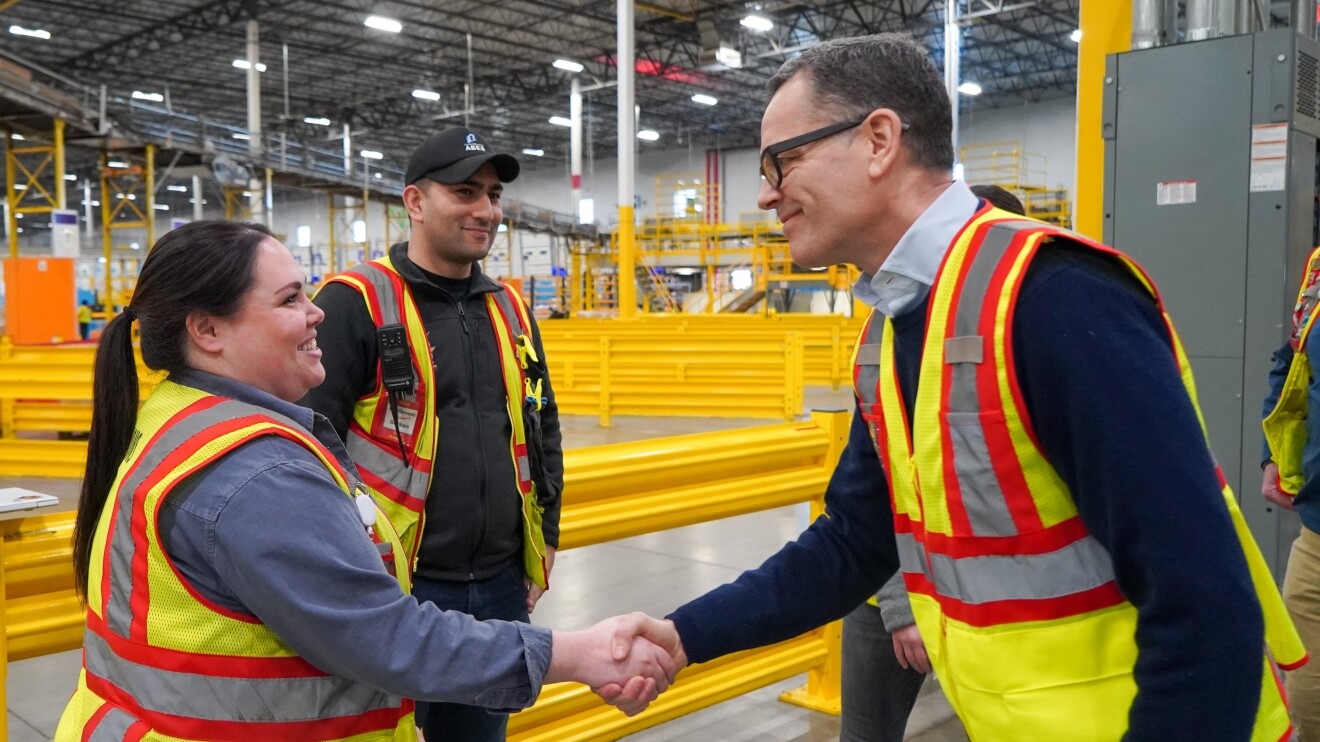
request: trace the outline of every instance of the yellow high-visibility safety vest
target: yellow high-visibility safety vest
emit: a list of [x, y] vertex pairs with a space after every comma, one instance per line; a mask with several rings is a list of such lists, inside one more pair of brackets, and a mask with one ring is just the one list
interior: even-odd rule
[[[378, 367], [375, 390], [356, 401], [345, 444], [368, 489], [399, 532], [409, 556], [408, 571], [413, 570], [425, 523], [425, 502], [432, 479], [438, 428], [435, 400], [435, 375], [426, 331], [410, 289], [387, 256], [357, 266], [327, 280], [345, 284], [362, 295], [376, 328], [400, 323], [405, 328], [413, 365], [414, 391], [406, 397], [410, 406], [406, 421], [397, 428]], [[543, 513], [531, 475], [522, 405], [527, 389], [527, 366], [531, 332], [526, 309], [515, 290], [502, 283], [502, 290], [486, 294], [487, 312], [497, 340], [511, 428], [509, 451], [517, 476], [523, 520], [523, 567], [531, 582], [547, 588], [546, 547], [542, 527]], [[400, 450], [399, 439], [403, 439], [407, 456]]]
[[[166, 381], [154, 389], [138, 415], [133, 447], [124, 460], [97, 525], [90, 562], [83, 664], [76, 690], [61, 719], [54, 739], [63, 742], [87, 740], [244, 742], [281, 739], [412, 742], [415, 738], [412, 702], [346, 678], [332, 676], [312, 666], [256, 618], [207, 602], [178, 572], [163, 549], [156, 517], [172, 488], [241, 445], [261, 436], [278, 436], [302, 445], [319, 458], [349, 498], [356, 482], [329, 451], [293, 421], [273, 411]], [[374, 537], [401, 561], [404, 548], [385, 517], [377, 517]], [[400, 574], [401, 586], [408, 591], [408, 575]]]
[[1278, 466], [1280, 491], [1295, 497], [1304, 483], [1302, 468], [1303, 455], [1307, 440], [1306, 422], [1309, 410], [1309, 388], [1312, 377], [1307, 351], [1307, 342], [1316, 318], [1320, 313], [1315, 310], [1320, 301], [1320, 246], [1310, 254], [1297, 298], [1289, 341], [1293, 355], [1281, 392], [1273, 410], [1263, 419], [1262, 426], [1274, 463]]
[[[899, 387], [890, 319], [873, 313], [859, 338], [854, 367], [855, 386], [890, 485], [901, 568], [928, 655], [948, 697], [973, 740], [1013, 740], [1017, 742], [1110, 741], [1122, 738], [1137, 689], [1134, 678], [1136, 610], [1118, 591], [1109, 554], [1085, 529], [1068, 488], [1038, 448], [1018, 388], [1009, 334], [1018, 290], [1037, 249], [1050, 240], [1063, 240], [1116, 256], [1159, 301], [1155, 287], [1137, 264], [1109, 248], [1060, 229], [987, 207], [966, 224], [948, 251], [932, 291], [911, 431]], [[1263, 558], [1221, 473], [1218, 478], [1264, 613], [1268, 651], [1262, 652], [1262, 689], [1252, 741], [1277, 742], [1292, 728], [1274, 664], [1292, 668], [1306, 662], [1306, 654]], [[1196, 406], [1196, 392], [1185, 352], [1161, 302], [1162, 312], [1189, 397]]]

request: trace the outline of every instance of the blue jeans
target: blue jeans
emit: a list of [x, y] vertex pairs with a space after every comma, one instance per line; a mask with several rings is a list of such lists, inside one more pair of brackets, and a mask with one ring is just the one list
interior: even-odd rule
[[842, 708], [840, 734], [840, 742], [902, 742], [909, 716], [925, 678], [925, 674], [901, 667], [895, 656], [891, 636], [885, 629], [880, 610], [869, 604], [863, 604], [844, 619], [842, 646], [841, 689]]
[[[469, 582], [435, 581], [414, 577], [413, 593], [419, 602], [431, 602], [443, 610], [461, 611], [481, 620], [494, 619], [529, 622], [526, 601], [527, 592], [521, 565], [516, 563], [491, 578]], [[503, 742], [506, 737], [507, 714], [492, 713], [481, 707], [449, 703], [428, 703], [418, 702], [416, 720], [427, 742]]]

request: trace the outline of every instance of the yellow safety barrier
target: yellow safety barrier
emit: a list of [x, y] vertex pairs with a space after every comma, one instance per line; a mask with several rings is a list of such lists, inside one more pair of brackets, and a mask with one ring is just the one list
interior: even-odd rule
[[[15, 346], [5, 337], [0, 339], [0, 439], [12, 439], [20, 432], [52, 432], [85, 433], [90, 429], [95, 346], [86, 345], [48, 346]], [[138, 357], [140, 393], [144, 399], [158, 381], [161, 375], [146, 368]], [[58, 477], [66, 475], [41, 471], [24, 473]], [[0, 461], [7, 457], [4, 452], [0, 452]]]
[[541, 321], [540, 328], [552, 368], [560, 341], [565, 338], [620, 337], [636, 334], [652, 338], [663, 338], [675, 335], [691, 336], [712, 335], [728, 340], [763, 340], [768, 342], [791, 333], [801, 336], [804, 350], [804, 384], [828, 385], [835, 389], [851, 383], [851, 355], [863, 318], [850, 318], [839, 315], [814, 315], [780, 314], [766, 316], [729, 314], [663, 315], [643, 315], [631, 320], [596, 318], [578, 318]]
[[559, 339], [547, 344], [548, 366], [557, 404], [563, 414], [598, 414], [601, 427], [609, 427], [613, 415], [733, 417], [795, 419], [803, 408], [803, 352], [801, 339], [795, 334], [756, 339], [732, 338], [706, 334], [686, 336], [652, 333]]
[[[570, 548], [808, 501], [815, 517], [823, 511], [823, 492], [847, 438], [848, 416], [845, 412], [814, 412], [810, 421], [576, 449], [565, 453], [566, 484], [561, 520], [561, 548]], [[563, 683], [546, 686], [534, 707], [510, 718], [510, 739], [519, 742], [538, 740], [562, 742], [615, 739], [795, 675], [808, 672], [808, 685], [782, 696], [786, 700], [836, 714], [839, 708], [840, 622], [770, 647], [746, 651], [685, 670], [674, 687], [643, 713], [630, 719], [604, 704], [580, 684]], [[71, 544], [73, 513], [68, 512], [0, 522], [0, 591], [7, 662], [77, 648], [81, 645], [83, 613], [73, 591]]]

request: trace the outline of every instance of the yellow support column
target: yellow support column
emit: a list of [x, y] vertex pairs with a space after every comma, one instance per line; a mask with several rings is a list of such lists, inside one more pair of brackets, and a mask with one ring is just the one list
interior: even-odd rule
[[58, 209], [67, 209], [66, 182], [64, 177], [65, 171], [65, 120], [57, 117], [54, 121], [54, 143], [56, 203]]
[[155, 210], [154, 205], [155, 181], [154, 164], [155, 146], [151, 144], [146, 144], [145, 151], [146, 170], [145, 175], [145, 193], [146, 209], [144, 219], [146, 226], [146, 246], [149, 251], [155, 244]]
[[1082, 0], [1080, 8], [1080, 28], [1082, 35], [1079, 43], [1078, 68], [1075, 217], [1075, 230], [1096, 240], [1102, 239], [1104, 194], [1104, 145], [1101, 128], [1107, 54], [1130, 50], [1132, 32], [1131, 3], [1102, 0]]
[[618, 270], [616, 287], [617, 305], [617, 315], [621, 318], [630, 318], [636, 316], [636, 248], [634, 214], [634, 207], [630, 204], [619, 206], [619, 221]]

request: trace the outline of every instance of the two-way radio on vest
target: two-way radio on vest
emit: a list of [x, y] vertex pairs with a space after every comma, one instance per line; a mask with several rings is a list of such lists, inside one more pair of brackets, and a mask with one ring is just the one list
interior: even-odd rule
[[377, 335], [381, 372], [381, 382], [388, 394], [389, 404], [401, 455], [406, 465], [411, 468], [410, 460], [403, 442], [398, 417], [398, 399], [400, 395], [412, 393], [415, 387], [411, 355], [405, 329], [402, 324], [396, 323], [377, 328]]

